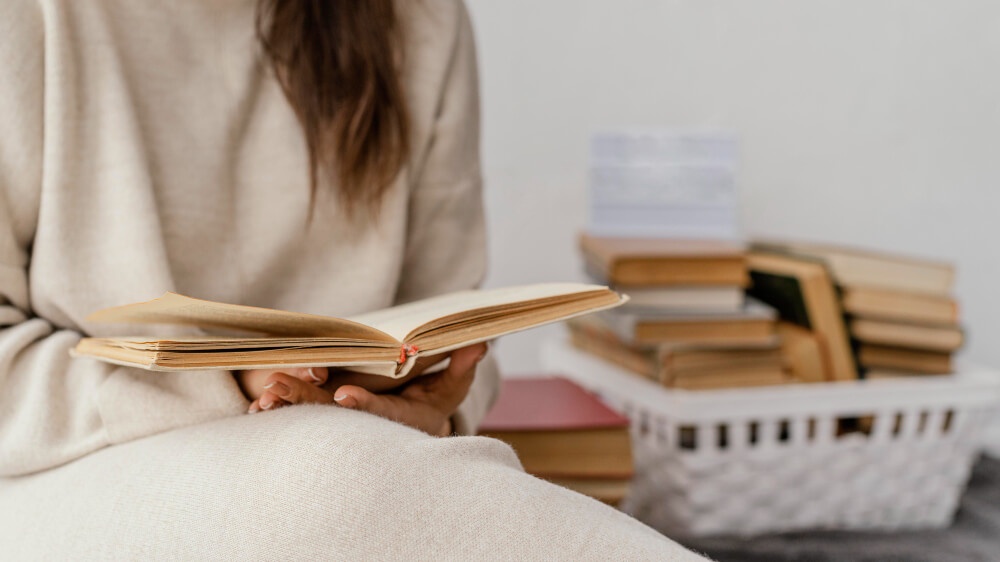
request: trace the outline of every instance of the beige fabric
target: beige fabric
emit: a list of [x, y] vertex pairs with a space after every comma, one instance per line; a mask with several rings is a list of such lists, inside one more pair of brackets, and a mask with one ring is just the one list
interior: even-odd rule
[[408, 428], [358, 412], [322, 406], [301, 406], [258, 416], [234, 417], [172, 431], [100, 451], [71, 464], [13, 481], [0, 481], [0, 502], [24, 508], [0, 510], [0, 538], [4, 560], [442, 560], [692, 561], [701, 559], [616, 510], [524, 474], [510, 448], [496, 440], [478, 437], [434, 438]]
[[[405, 76], [413, 126], [413, 158], [387, 195], [377, 220], [351, 224], [323, 185], [311, 221], [305, 150], [300, 129], [277, 84], [259, 62], [252, 20], [256, 0], [146, 2], [133, 0], [5, 0], [0, 3], [0, 383], [0, 537], [4, 559], [130, 559], [503, 558], [688, 559], [694, 556], [622, 514], [523, 474], [512, 452], [497, 441], [475, 438], [438, 439], [371, 415], [331, 407], [301, 406], [247, 417], [247, 404], [228, 372], [152, 373], [70, 358], [67, 352], [81, 336], [141, 333], [134, 327], [89, 325], [82, 319], [95, 309], [151, 298], [169, 289], [201, 298], [333, 315], [348, 315], [479, 284], [486, 264], [478, 148], [478, 98], [474, 48], [467, 13], [459, 0], [401, 1], [408, 43]], [[458, 429], [470, 433], [490, 404], [499, 380], [493, 362], [486, 362], [458, 418]]]
[[[253, 27], [255, 0], [157, 2], [42, 0], [11, 0], [0, 3], [0, 126], [0, 326], [0, 448], [0, 476], [29, 473], [63, 463], [100, 448], [177, 427], [244, 413], [248, 405], [228, 372], [157, 374], [68, 358], [67, 352], [82, 334], [140, 333], [143, 327], [88, 325], [82, 318], [96, 309], [155, 297], [168, 290], [215, 300], [333, 315], [349, 315], [479, 284], [485, 263], [478, 149], [478, 91], [470, 28], [460, 3], [444, 0], [404, 3], [409, 45], [405, 77], [413, 124], [413, 159], [386, 198], [378, 220], [349, 222], [323, 186], [311, 221], [306, 157], [301, 130], [279, 87], [260, 62]], [[471, 432], [496, 389], [496, 369], [486, 363], [456, 425]]]

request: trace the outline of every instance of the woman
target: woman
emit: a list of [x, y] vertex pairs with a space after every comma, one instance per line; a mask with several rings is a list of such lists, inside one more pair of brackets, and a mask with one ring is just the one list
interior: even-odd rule
[[[488, 361], [475, 372], [482, 348], [457, 351], [446, 374], [417, 381], [399, 396], [380, 396], [325, 373], [148, 373], [69, 357], [68, 351], [83, 334], [103, 335], [130, 328], [90, 325], [83, 319], [92, 311], [173, 290], [208, 299], [343, 316], [478, 284], [485, 264], [479, 168], [475, 55], [467, 14], [459, 0], [337, 2], [330, 0], [180, 0], [168, 3], [127, 0], [6, 0], [0, 4], [0, 321], [0, 536], [5, 558], [549, 558], [686, 559], [695, 557], [623, 514], [523, 474], [511, 449], [494, 440], [471, 437], [438, 438], [428, 433], [470, 433], [490, 403], [498, 377]], [[350, 407], [322, 404], [277, 408], [283, 403], [333, 400]]]

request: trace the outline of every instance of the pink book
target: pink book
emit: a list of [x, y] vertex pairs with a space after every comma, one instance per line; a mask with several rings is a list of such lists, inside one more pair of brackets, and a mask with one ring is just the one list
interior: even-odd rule
[[503, 380], [499, 397], [495, 405], [482, 422], [479, 430], [483, 432], [576, 430], [623, 427], [629, 426], [629, 420], [608, 407], [595, 396], [572, 381], [559, 377], [545, 378], [519, 378]]

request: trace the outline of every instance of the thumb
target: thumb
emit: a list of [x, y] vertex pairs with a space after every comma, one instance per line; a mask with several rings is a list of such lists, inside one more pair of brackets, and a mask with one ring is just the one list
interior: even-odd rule
[[447, 377], [458, 378], [464, 377], [474, 373], [474, 369], [477, 364], [486, 354], [488, 347], [486, 343], [481, 343], [453, 351], [450, 358], [450, 362], [445, 372]]
[[402, 396], [411, 397], [426, 403], [447, 414], [453, 413], [466, 397], [472, 385], [475, 376], [477, 364], [482, 360], [488, 349], [486, 344], [479, 344], [456, 350], [451, 353], [449, 365], [444, 372], [416, 381], [403, 391]]

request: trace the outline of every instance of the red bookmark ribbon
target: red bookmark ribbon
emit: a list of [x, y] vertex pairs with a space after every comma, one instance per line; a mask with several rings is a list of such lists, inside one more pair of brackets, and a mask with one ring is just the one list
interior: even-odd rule
[[408, 358], [416, 355], [419, 351], [418, 347], [414, 345], [407, 344], [403, 344], [402, 349], [401, 347], [399, 362], [400, 364], [405, 363]]

